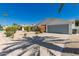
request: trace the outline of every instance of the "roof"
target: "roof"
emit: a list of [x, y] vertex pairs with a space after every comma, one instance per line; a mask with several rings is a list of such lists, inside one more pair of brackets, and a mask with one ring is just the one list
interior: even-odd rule
[[48, 18], [50, 19], [47, 19], [43, 21], [36, 25], [51, 25], [64, 24], [69, 24], [73, 22], [71, 21], [60, 19], [52, 18]]

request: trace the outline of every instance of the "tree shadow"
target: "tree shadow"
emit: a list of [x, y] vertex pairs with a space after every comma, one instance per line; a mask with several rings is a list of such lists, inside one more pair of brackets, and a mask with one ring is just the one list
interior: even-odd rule
[[65, 42], [65, 44], [77, 43], [79, 43], [79, 41], [74, 41], [70, 42]]
[[[45, 42], [45, 39], [47, 39], [44, 37], [35, 36], [31, 38], [31, 37], [27, 37], [21, 40], [13, 40], [13, 43], [7, 43], [3, 45], [9, 45], [3, 48], [3, 51], [2, 52], [0, 52], [0, 56], [4, 56], [7, 55], [12, 52], [18, 49], [20, 49], [24, 51], [21, 53], [17, 55], [20, 56], [25, 53], [26, 50], [26, 51], [33, 48], [35, 51], [33, 55], [35, 54], [35, 52], [37, 52], [35, 49], [39, 48], [39, 46], [42, 46], [48, 49], [55, 50], [55, 51], [58, 51], [62, 53], [74, 53], [74, 54], [79, 54], [79, 48], [65, 48], [65, 47], [61, 47], [52, 43], [49, 43], [48, 41], [47, 42]], [[55, 40], [53, 38], [51, 42], [57, 41]], [[36, 45], [35, 48], [34, 47], [30, 47], [30, 46]], [[37, 55], [40, 55], [40, 53], [38, 52], [38, 54]], [[37, 50], [39, 51], [40, 49]], [[29, 46], [30, 48], [28, 48]], [[58, 41], [58, 40], [57, 40]], [[60, 40], [61, 41], [61, 40]]]

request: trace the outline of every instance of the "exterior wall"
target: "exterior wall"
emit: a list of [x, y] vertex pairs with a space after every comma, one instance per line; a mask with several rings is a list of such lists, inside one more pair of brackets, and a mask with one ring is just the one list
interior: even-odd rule
[[72, 33], [73, 28], [75, 28], [73, 25], [75, 24], [69, 24], [69, 34], [73, 34]]
[[46, 32], [48, 32], [48, 28], [46, 24]]
[[62, 24], [60, 25], [48, 25], [47, 28], [47, 32], [49, 33], [53, 33], [66, 34], [71, 34], [72, 33], [71, 29], [72, 31], [71, 25], [67, 24]]

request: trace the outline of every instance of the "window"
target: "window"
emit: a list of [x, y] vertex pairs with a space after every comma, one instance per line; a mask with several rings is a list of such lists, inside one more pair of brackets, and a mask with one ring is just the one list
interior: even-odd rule
[[75, 20], [75, 26], [79, 26], [79, 20]]
[[77, 29], [72, 29], [72, 33], [75, 34], [77, 33]]

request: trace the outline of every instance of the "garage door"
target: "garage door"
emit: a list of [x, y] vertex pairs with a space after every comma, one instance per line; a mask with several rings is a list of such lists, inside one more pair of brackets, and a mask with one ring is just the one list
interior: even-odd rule
[[47, 28], [47, 32], [50, 33], [57, 33], [64, 34], [68, 34], [69, 32], [69, 24], [65, 24], [61, 25], [48, 25]]

